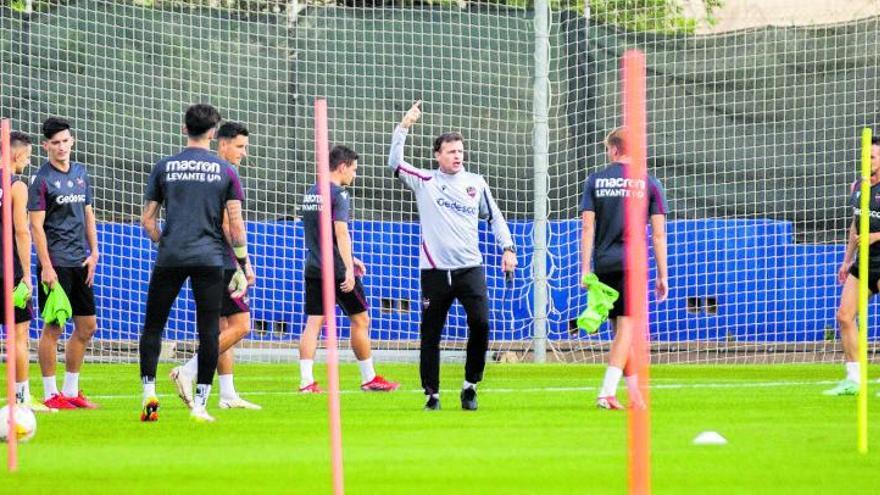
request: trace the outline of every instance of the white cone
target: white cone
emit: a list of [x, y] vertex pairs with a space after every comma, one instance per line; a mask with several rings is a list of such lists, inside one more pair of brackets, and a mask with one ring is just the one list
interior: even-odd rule
[[718, 433], [714, 431], [706, 431], [702, 432], [695, 437], [692, 443], [695, 445], [726, 445], [728, 442], [723, 436]]

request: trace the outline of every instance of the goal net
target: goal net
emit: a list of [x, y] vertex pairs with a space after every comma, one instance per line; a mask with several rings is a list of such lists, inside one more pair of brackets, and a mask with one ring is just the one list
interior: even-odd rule
[[[835, 282], [850, 214], [846, 201], [857, 170], [859, 128], [877, 121], [878, 18], [814, 27], [763, 27], [713, 35], [688, 34], [688, 24], [668, 11], [611, 10], [601, 1], [592, 9], [551, 2], [551, 11], [535, 11], [529, 2], [357, 2], [357, 6], [295, 1], [74, 1], [25, 3], [34, 10], [3, 8], [1, 113], [36, 139], [41, 121], [54, 114], [72, 119], [75, 137], [74, 159], [86, 163], [92, 176], [102, 256], [96, 282], [99, 329], [88, 358], [113, 362], [135, 359], [154, 251], [137, 222], [151, 164], [182, 147], [181, 118], [187, 105], [203, 101], [218, 106], [224, 118], [244, 123], [251, 131], [251, 150], [240, 171], [246, 189], [249, 242], [259, 281], [251, 292], [252, 332], [236, 351], [240, 361], [292, 361], [304, 322], [302, 265], [305, 251], [297, 204], [315, 179], [312, 105], [316, 97], [328, 98], [331, 144], [345, 144], [360, 153], [358, 176], [352, 189], [354, 251], [369, 266], [365, 281], [375, 347], [385, 360], [417, 356], [421, 304], [418, 271], [419, 224], [414, 201], [386, 166], [391, 132], [413, 100], [423, 99], [423, 117], [410, 134], [405, 156], [415, 167], [434, 168], [431, 143], [436, 134], [456, 129], [465, 135], [466, 167], [485, 177], [515, 236], [520, 267], [509, 285], [500, 270], [500, 251], [487, 227], [480, 232], [489, 289], [492, 358], [503, 360], [541, 359], [586, 362], [600, 360], [612, 337], [607, 328], [592, 336], [577, 333], [573, 323], [587, 299], [579, 287], [580, 197], [585, 176], [605, 165], [602, 138], [620, 123], [619, 57], [627, 47], [641, 47], [648, 57], [649, 169], [663, 183], [668, 201], [670, 298], [650, 307], [651, 339], [659, 362], [804, 361], [840, 358], [835, 316], [839, 289]], [[188, 289], [181, 294], [169, 320], [163, 358], [180, 359], [192, 352], [196, 341], [192, 297]], [[462, 355], [467, 334], [465, 313], [455, 304], [444, 332], [443, 347], [450, 359]], [[27, 177], [45, 156], [38, 148]], [[342, 319], [341, 343], [347, 346], [348, 326]]]

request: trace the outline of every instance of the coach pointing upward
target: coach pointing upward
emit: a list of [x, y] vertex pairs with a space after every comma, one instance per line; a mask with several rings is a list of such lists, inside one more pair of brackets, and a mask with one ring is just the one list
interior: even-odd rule
[[434, 140], [433, 151], [439, 168], [435, 170], [417, 169], [404, 161], [404, 145], [409, 128], [418, 120], [421, 114], [418, 101], [412, 105], [393, 134], [388, 164], [402, 183], [415, 194], [420, 220], [421, 233], [420, 256], [422, 303], [420, 370], [422, 385], [427, 397], [425, 408], [431, 410], [439, 409], [439, 345], [442, 329], [452, 303], [457, 298], [465, 309], [469, 331], [464, 383], [461, 393], [462, 409], [477, 409], [476, 385], [482, 378], [488, 346], [488, 296], [482, 257], [478, 243], [478, 224], [481, 217], [490, 223], [496, 240], [503, 251], [502, 270], [511, 273], [517, 265], [514, 246], [509, 229], [482, 176], [464, 170], [464, 147], [462, 135], [456, 132], [443, 133]]

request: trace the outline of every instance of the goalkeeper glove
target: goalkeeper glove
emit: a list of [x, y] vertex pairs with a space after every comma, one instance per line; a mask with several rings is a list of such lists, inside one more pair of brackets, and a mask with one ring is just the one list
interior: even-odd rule
[[241, 268], [237, 268], [234, 273], [228, 286], [228, 289], [230, 293], [230, 297], [237, 300], [246, 294], [248, 285], [247, 278]]

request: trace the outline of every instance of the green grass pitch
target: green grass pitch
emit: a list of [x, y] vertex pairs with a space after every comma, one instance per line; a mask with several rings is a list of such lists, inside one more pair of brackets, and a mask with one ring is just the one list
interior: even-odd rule
[[[346, 488], [348, 494], [621, 494], [627, 491], [627, 413], [595, 410], [593, 401], [604, 368], [578, 365], [490, 365], [480, 389], [478, 412], [460, 411], [457, 391], [462, 375], [461, 364], [443, 366], [442, 412], [423, 412], [416, 365], [379, 365], [379, 371], [404, 385], [393, 394], [368, 394], [357, 391], [357, 367], [348, 364], [341, 367], [343, 435]], [[166, 377], [169, 366], [160, 366], [161, 421], [151, 424], [139, 423], [140, 387], [136, 365], [85, 365], [81, 380], [82, 388], [103, 407], [96, 411], [67, 411], [38, 416], [38, 435], [20, 449], [20, 472], [11, 475], [5, 470], [6, 451], [1, 452], [0, 493], [189, 493], [330, 493], [329, 445], [326, 395], [296, 395], [298, 372], [294, 365], [238, 365], [235, 382], [241, 395], [264, 406], [262, 411], [218, 410], [216, 386], [209, 409], [219, 420], [213, 424], [193, 424]], [[820, 393], [842, 374], [840, 365], [710, 366], [665, 366], [652, 369], [652, 473], [654, 494], [863, 494], [880, 492], [880, 399], [870, 394], [870, 453], [864, 457], [856, 452], [855, 397], [827, 398]], [[704, 430], [718, 431], [730, 441], [727, 446], [693, 446], [690, 440]], [[38, 369], [32, 367], [32, 391], [41, 392]]]

